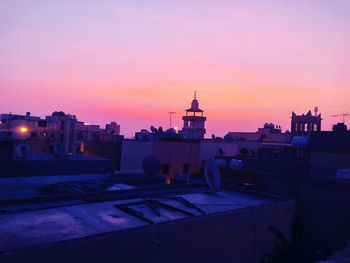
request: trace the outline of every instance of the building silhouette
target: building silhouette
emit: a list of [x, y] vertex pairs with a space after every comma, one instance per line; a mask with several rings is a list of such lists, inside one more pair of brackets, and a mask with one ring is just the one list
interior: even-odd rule
[[293, 112], [292, 111], [291, 124], [291, 135], [293, 136], [297, 136], [310, 135], [312, 132], [317, 131], [321, 131], [321, 123], [322, 117], [321, 119], [321, 114], [316, 114], [313, 116], [311, 112], [309, 110], [307, 114], [297, 115]]
[[204, 137], [205, 132], [206, 134], [205, 125], [206, 117], [202, 116], [204, 111], [199, 108], [199, 103], [197, 99], [196, 98], [196, 91], [194, 94], [194, 98], [192, 101], [191, 106], [190, 108], [186, 110], [186, 115], [182, 117], [183, 122], [184, 121], [182, 130], [178, 133], [188, 138], [201, 139], [205, 138]]

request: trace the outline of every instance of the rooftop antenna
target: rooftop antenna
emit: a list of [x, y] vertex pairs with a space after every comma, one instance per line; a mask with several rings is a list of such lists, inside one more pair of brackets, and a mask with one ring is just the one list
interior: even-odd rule
[[194, 90], [194, 99], [196, 99], [196, 90]]
[[168, 112], [169, 116], [169, 127], [171, 130], [172, 126], [172, 114], [176, 114], [176, 112]]
[[316, 117], [317, 115], [319, 110], [317, 105], [315, 108], [314, 106], [314, 113]]
[[345, 123], [345, 118], [349, 116], [350, 116], [350, 114], [346, 113], [342, 113], [344, 114], [332, 115], [330, 116], [333, 117], [342, 117], [342, 123]]

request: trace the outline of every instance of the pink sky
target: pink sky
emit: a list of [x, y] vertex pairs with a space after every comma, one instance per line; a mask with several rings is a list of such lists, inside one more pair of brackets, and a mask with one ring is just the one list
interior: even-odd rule
[[79, 119], [90, 123], [103, 124], [113, 121], [120, 123], [123, 135], [132, 136], [135, 131], [152, 125], [168, 127], [169, 121], [168, 111], [178, 112], [173, 117], [174, 126], [182, 127], [181, 117], [193, 98], [193, 91], [197, 90], [200, 105], [208, 119], [206, 127], [208, 138], [213, 133], [221, 137], [229, 131], [254, 131], [268, 121], [281, 125], [283, 130], [289, 129], [291, 111], [301, 114], [318, 106], [323, 116], [323, 129], [327, 130], [340, 119], [330, 117], [350, 110], [350, 2], [345, 0], [283, 1], [254, 0], [236, 1], [107, 1], [69, 0], [33, 1], [2, 0], [0, 4], [0, 113], [23, 113], [30, 111], [32, 115], [45, 116], [56, 110], [60, 110], [77, 115]]

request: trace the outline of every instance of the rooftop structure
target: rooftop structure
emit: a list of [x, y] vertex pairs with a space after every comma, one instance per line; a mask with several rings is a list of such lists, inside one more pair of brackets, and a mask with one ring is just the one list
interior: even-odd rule
[[297, 115], [293, 112], [292, 111], [291, 124], [291, 135], [293, 136], [297, 136], [310, 135], [312, 132], [317, 131], [317, 132], [321, 131], [321, 123], [322, 117], [321, 119], [321, 114], [317, 114], [318, 110], [316, 110], [314, 117], [310, 111], [309, 110], [307, 114]]
[[191, 106], [190, 108], [186, 110], [186, 115], [182, 117], [184, 124], [182, 129], [179, 133], [188, 138], [203, 139], [204, 137], [205, 132], [206, 134], [205, 125], [206, 117], [203, 116], [203, 110], [200, 109], [198, 100], [196, 98], [196, 91], [194, 94], [194, 98], [192, 101]]
[[289, 133], [288, 131], [284, 133], [282, 131], [280, 126], [279, 125], [275, 125], [272, 123], [265, 123], [263, 127], [264, 128], [258, 128], [258, 131], [254, 132], [229, 132], [228, 134], [232, 136], [232, 138], [236, 141], [252, 141], [271, 142], [285, 142], [289, 140]]
[[[272, 225], [279, 229], [286, 237], [290, 237], [290, 225], [294, 216], [295, 202], [288, 200], [250, 194], [228, 190], [223, 190], [214, 195], [205, 193], [202, 188], [193, 188], [184, 193], [167, 193], [159, 194], [159, 189], [149, 190], [146, 196], [139, 191], [134, 189], [121, 191], [125, 197], [120, 201], [115, 194], [113, 200], [88, 204], [68, 205], [62, 207], [21, 212], [0, 215], [0, 262], [13, 262], [32, 261], [37, 263], [46, 262], [69, 262], [78, 260], [84, 262], [115, 262], [116, 258], [123, 262], [135, 262], [146, 259], [151, 262], [181, 262], [199, 260], [203, 262], [259, 262], [265, 253], [272, 251], [275, 238], [268, 229]], [[125, 196], [129, 192], [129, 198]]]
[[31, 116], [28, 111], [26, 115], [6, 114], [1, 114], [0, 119], [0, 139], [5, 140], [23, 140], [27, 142], [30, 142], [32, 150], [37, 153], [53, 153], [53, 145], [57, 142], [63, 143], [66, 153], [80, 154], [81, 144], [84, 141], [108, 140], [111, 136], [120, 134], [120, 126], [113, 122], [111, 124], [107, 124], [105, 129], [101, 129], [99, 125], [91, 125], [86, 122], [79, 122], [75, 115], [66, 114], [61, 111], [54, 111], [51, 116], [46, 116], [44, 120], [39, 117]]

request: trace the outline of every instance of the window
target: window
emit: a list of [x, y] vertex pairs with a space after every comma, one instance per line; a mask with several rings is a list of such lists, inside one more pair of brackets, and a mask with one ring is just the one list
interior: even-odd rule
[[51, 133], [51, 138], [55, 138], [55, 134], [53, 133]]
[[60, 135], [60, 142], [63, 143], [64, 139], [64, 134], [62, 132]]
[[64, 129], [65, 124], [64, 121], [61, 121], [61, 130], [65, 130]]
[[185, 163], [183, 167], [183, 173], [186, 173], [184, 174], [189, 173], [189, 166], [190, 168], [189, 163]]
[[31, 132], [30, 137], [35, 138], [37, 137], [37, 132]]
[[39, 120], [38, 123], [38, 127], [47, 127], [47, 121], [43, 120]]
[[249, 153], [248, 149], [246, 148], [241, 148], [240, 150], [240, 154], [244, 156], [248, 155]]
[[163, 164], [161, 168], [162, 170], [162, 174], [169, 174], [169, 164]]

